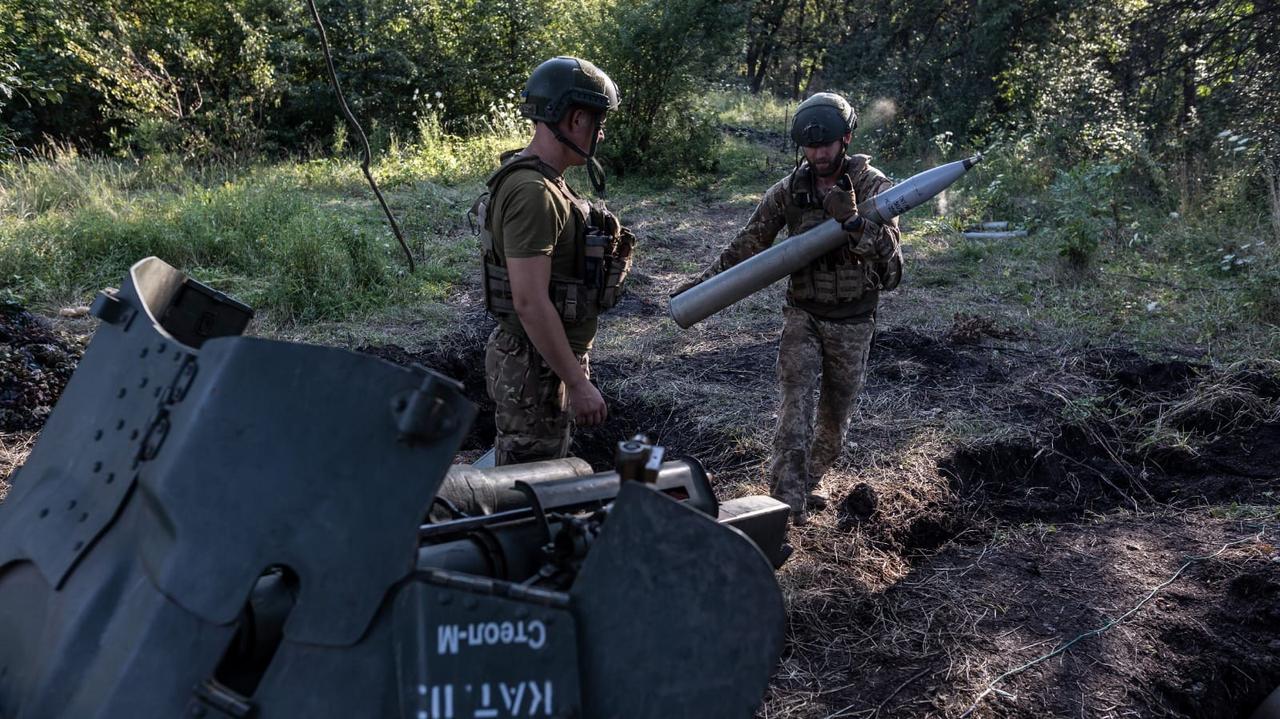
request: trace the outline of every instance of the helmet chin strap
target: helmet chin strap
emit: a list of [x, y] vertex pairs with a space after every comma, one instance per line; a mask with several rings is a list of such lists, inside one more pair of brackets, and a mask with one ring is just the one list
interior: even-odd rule
[[548, 125], [556, 139], [586, 160], [588, 178], [593, 188], [602, 198], [606, 196], [606, 179], [604, 170], [601, 164], [595, 156], [599, 135], [600, 123], [597, 119], [592, 135], [591, 145], [588, 151], [584, 151], [563, 133], [557, 125]]

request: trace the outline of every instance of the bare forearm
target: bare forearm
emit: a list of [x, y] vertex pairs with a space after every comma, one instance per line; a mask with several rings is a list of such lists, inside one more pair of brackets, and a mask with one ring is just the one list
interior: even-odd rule
[[572, 350], [562, 323], [549, 298], [543, 296], [524, 303], [517, 303], [516, 310], [522, 326], [536, 349], [550, 367], [565, 384], [570, 386], [587, 381], [587, 377]]

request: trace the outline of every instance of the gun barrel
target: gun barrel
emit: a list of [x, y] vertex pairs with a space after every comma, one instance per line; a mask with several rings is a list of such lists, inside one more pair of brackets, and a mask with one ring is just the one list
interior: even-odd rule
[[[833, 218], [797, 236], [791, 237], [672, 298], [669, 303], [670, 314], [679, 327], [686, 328], [793, 273], [847, 241], [847, 234]], [[948, 163], [917, 174], [884, 192], [861, 201], [858, 206], [859, 215], [875, 223], [882, 224], [924, 203], [952, 184], [983, 158], [978, 154], [964, 160]]]

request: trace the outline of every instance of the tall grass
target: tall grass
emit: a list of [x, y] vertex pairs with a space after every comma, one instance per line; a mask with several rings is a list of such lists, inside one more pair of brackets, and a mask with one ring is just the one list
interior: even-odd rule
[[[0, 163], [0, 296], [40, 305], [85, 301], [100, 287], [116, 284], [132, 262], [152, 254], [217, 285], [282, 322], [337, 319], [385, 305], [440, 297], [468, 265], [472, 240], [460, 233], [463, 212], [502, 150], [520, 146], [525, 139], [510, 132], [490, 132], [467, 140], [448, 135], [434, 122], [424, 122], [411, 143], [396, 143], [375, 162], [374, 173], [405, 226], [422, 271], [409, 277], [402, 256], [353, 157], [249, 166], [185, 168], [163, 156], [140, 161], [81, 156], [69, 147], [48, 147], [37, 157]], [[457, 241], [439, 241], [451, 232]]]
[[[138, 161], [80, 156], [71, 147], [49, 147], [39, 157], [0, 162], [0, 296], [43, 306], [86, 301], [101, 287], [116, 284], [131, 263], [152, 253], [241, 298], [280, 323], [351, 319], [391, 306], [414, 310], [445, 295], [474, 266], [477, 249], [463, 218], [501, 152], [525, 144], [529, 126], [508, 112], [478, 135], [464, 138], [446, 132], [435, 115], [423, 113], [413, 138], [389, 138], [373, 169], [405, 229], [420, 270], [407, 276], [401, 255], [352, 155], [251, 165], [186, 167], [163, 154]], [[972, 285], [1009, 303], [1042, 306], [1041, 318], [1058, 324], [1069, 309], [1072, 320], [1141, 336], [1168, 335], [1175, 319], [1186, 342], [1256, 341], [1260, 334], [1280, 335], [1280, 254], [1268, 230], [1264, 191], [1248, 173], [1223, 174], [1194, 213], [1175, 213], [1158, 174], [1141, 161], [1101, 179], [1102, 160], [1063, 167], [1031, 138], [1001, 136], [990, 143], [986, 161], [948, 191], [949, 203], [933, 221], [923, 207], [906, 218], [912, 286], [960, 291]], [[766, 188], [790, 170], [795, 158], [779, 132], [788, 104], [729, 88], [705, 95], [725, 129], [715, 170], [687, 178], [610, 178], [612, 205], [622, 211], [689, 213], [708, 200], [742, 204], [744, 217]], [[985, 219], [1009, 220], [1033, 231], [1027, 240], [973, 245], [951, 230]], [[1053, 267], [1064, 247], [1087, 255], [1086, 270], [1060, 283]], [[926, 156], [898, 156], [898, 177], [909, 175]], [[580, 190], [588, 184], [576, 169], [568, 177]], [[892, 172], [895, 157], [875, 164]]]
[[710, 90], [704, 96], [720, 123], [728, 127], [745, 128], [766, 132], [788, 133], [787, 123], [795, 104], [778, 98], [769, 93], [753, 95], [741, 87], [733, 86], [726, 86]]

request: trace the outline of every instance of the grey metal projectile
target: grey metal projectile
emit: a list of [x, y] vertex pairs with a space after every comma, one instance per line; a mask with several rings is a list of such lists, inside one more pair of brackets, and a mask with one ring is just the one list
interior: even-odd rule
[[[791, 237], [672, 298], [669, 303], [670, 314], [680, 327], [686, 328], [789, 275], [848, 241], [848, 234], [838, 221], [831, 219], [801, 234]], [[864, 219], [883, 224], [932, 198], [952, 184], [983, 158], [980, 153], [967, 159], [945, 164], [917, 174], [884, 192], [864, 200], [858, 204], [858, 213]]]

